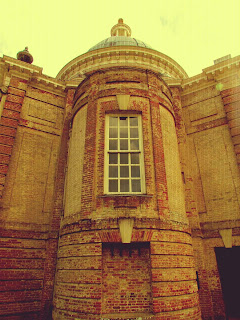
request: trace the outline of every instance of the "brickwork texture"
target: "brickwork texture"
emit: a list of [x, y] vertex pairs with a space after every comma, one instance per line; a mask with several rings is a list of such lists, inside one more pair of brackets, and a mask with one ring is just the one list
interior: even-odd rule
[[[114, 47], [99, 49], [98, 55], [93, 51], [77, 58], [64, 67], [55, 79], [44, 75], [41, 68], [7, 56], [0, 58], [0, 320], [105, 320], [109, 319], [176, 320], [225, 320], [231, 313], [223, 284], [223, 273], [216, 257], [216, 249], [240, 247], [240, 178], [239, 174], [240, 156], [240, 84], [239, 57], [223, 59], [194, 77], [188, 78], [183, 69], [169, 57], [148, 48], [129, 47], [126, 51], [123, 45], [118, 51]], [[141, 117], [143, 156], [143, 192], [112, 194], [106, 191], [107, 168], [106, 161], [106, 118], [110, 116]], [[124, 241], [126, 233], [131, 241]], [[126, 222], [127, 228], [120, 228]]]

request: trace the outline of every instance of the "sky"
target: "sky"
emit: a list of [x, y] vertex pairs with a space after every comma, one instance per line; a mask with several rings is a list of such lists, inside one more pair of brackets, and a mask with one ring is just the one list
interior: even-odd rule
[[229, 54], [233, 57], [240, 55], [240, 0], [101, 0], [17, 0], [0, 0], [0, 58], [4, 55], [16, 58], [16, 54], [27, 46], [34, 59], [33, 64], [43, 68], [43, 74], [53, 77], [69, 62], [76, 57], [86, 52], [90, 48], [104, 39], [110, 37], [110, 31], [113, 25], [117, 24], [119, 18], [123, 18], [124, 22], [132, 29], [132, 37], [144, 41], [154, 49], [167, 55], [180, 64], [190, 77], [201, 73], [204, 68], [212, 65], [214, 60]]

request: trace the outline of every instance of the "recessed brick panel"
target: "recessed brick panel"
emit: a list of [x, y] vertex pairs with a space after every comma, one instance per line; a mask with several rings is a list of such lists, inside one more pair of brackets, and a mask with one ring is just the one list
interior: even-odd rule
[[130, 244], [126, 245], [120, 244], [103, 244], [103, 294], [102, 311], [104, 314], [139, 313], [150, 313], [152, 310], [151, 283], [150, 271], [149, 244], [137, 243], [139, 244]]

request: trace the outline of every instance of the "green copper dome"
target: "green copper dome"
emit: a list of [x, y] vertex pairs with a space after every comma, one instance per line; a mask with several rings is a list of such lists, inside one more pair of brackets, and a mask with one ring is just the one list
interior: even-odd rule
[[117, 46], [135, 46], [148, 48], [152, 49], [151, 46], [148, 45], [142, 41], [137, 39], [125, 36], [112, 36], [100, 42], [88, 50], [89, 51], [91, 51], [103, 48]]
[[88, 52], [91, 51], [103, 48], [119, 46], [134, 46], [148, 48], [152, 49], [151, 47], [142, 41], [131, 37], [131, 30], [129, 26], [123, 23], [123, 19], [119, 19], [117, 24], [111, 29], [111, 37], [108, 38], [100, 42], [88, 50]]

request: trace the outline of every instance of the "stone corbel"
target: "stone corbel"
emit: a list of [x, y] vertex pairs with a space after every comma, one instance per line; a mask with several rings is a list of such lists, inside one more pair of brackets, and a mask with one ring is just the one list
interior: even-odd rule
[[232, 229], [221, 229], [223, 230], [219, 230], [219, 232], [223, 241], [225, 248], [232, 248]]
[[2, 97], [2, 95], [7, 93], [8, 87], [3, 85], [3, 86], [0, 87], [0, 94]]

